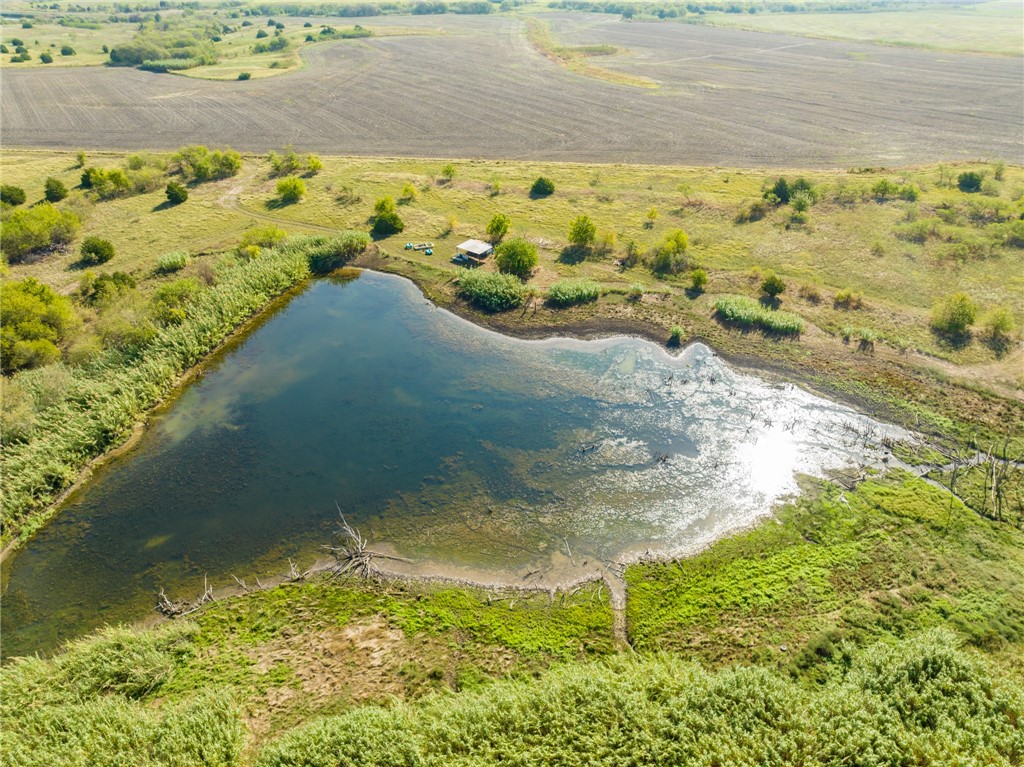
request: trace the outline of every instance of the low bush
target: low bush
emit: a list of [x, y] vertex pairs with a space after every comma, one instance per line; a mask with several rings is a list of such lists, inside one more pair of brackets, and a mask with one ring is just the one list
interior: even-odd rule
[[169, 181], [165, 189], [165, 194], [168, 201], [171, 205], [176, 205], [181, 204], [187, 201], [189, 195], [188, 190], [183, 184], [175, 181]]
[[554, 182], [549, 178], [542, 176], [536, 179], [531, 187], [530, 194], [532, 198], [540, 198], [547, 197], [554, 193], [555, 189]]
[[136, 281], [131, 275], [118, 271], [97, 275], [91, 271], [86, 271], [81, 278], [76, 295], [79, 300], [89, 306], [98, 307], [107, 306], [136, 288]]
[[761, 283], [761, 292], [770, 298], [774, 298], [783, 293], [786, 289], [786, 285], [784, 281], [773, 272], [768, 272]]
[[730, 323], [745, 327], [755, 327], [774, 332], [788, 334], [800, 334], [804, 328], [804, 322], [802, 318], [793, 313], [768, 309], [759, 302], [748, 297], [738, 296], [723, 296], [716, 301], [714, 306], [719, 317]]
[[691, 281], [691, 287], [694, 292], [699, 293], [704, 291], [709, 281], [708, 273], [703, 269], [698, 268], [692, 271], [690, 275]]
[[650, 259], [650, 267], [653, 273], [663, 276], [679, 274], [687, 269], [689, 264], [685, 254], [689, 243], [687, 234], [682, 230], [674, 230], [667, 235], [665, 239], [655, 250]]
[[44, 203], [30, 208], [17, 210], [0, 225], [0, 249], [12, 261], [19, 261], [35, 253], [68, 245], [74, 238], [81, 226], [79, 219], [74, 213], [59, 210], [50, 203]]
[[528, 290], [518, 278], [510, 274], [487, 272], [476, 270], [460, 270], [458, 280], [458, 294], [476, 306], [488, 312], [496, 312], [505, 311], [520, 306], [526, 298]]
[[371, 231], [374, 237], [385, 237], [402, 232], [405, 227], [404, 222], [396, 211], [386, 211], [377, 214], [374, 219]]
[[340, 268], [365, 250], [370, 245], [370, 239], [368, 235], [362, 232], [352, 231], [342, 231], [336, 236], [317, 239], [310, 239], [307, 249], [310, 268], [314, 274], [325, 274]]
[[69, 300], [53, 291], [50, 287], [31, 277], [18, 281], [4, 281], [0, 286], [0, 364], [4, 373], [48, 364], [61, 358], [59, 346], [78, 323], [78, 318]]
[[202, 145], [193, 145], [180, 148], [171, 159], [171, 167], [182, 175], [186, 181], [202, 182], [235, 176], [240, 171], [242, 164], [241, 155], [236, 151], [231, 149], [219, 150], [212, 150]]
[[680, 346], [685, 336], [685, 329], [681, 326], [675, 325], [671, 327], [668, 345], [675, 347]]
[[973, 300], [965, 293], [959, 292], [943, 298], [936, 302], [932, 309], [931, 326], [938, 333], [950, 335], [960, 335], [966, 333], [976, 319], [977, 307]]
[[86, 237], [80, 248], [81, 263], [88, 265], [97, 265], [105, 263], [111, 260], [114, 256], [114, 246], [110, 241], [94, 236]]
[[62, 56], [73, 56], [77, 54], [74, 48], [68, 45], [61, 46], [60, 52]]
[[291, 204], [298, 203], [304, 196], [306, 192], [305, 182], [301, 178], [295, 177], [282, 178], [277, 182], [276, 189], [279, 200], [284, 204]]
[[182, 251], [178, 251], [163, 255], [158, 260], [156, 268], [156, 272], [163, 275], [175, 273], [185, 268], [188, 264], [190, 260], [188, 253]]
[[55, 203], [64, 200], [68, 195], [68, 188], [58, 179], [50, 177], [46, 179], [44, 187], [44, 197], [48, 202]]
[[536, 246], [524, 238], [518, 237], [502, 243], [495, 248], [495, 262], [500, 272], [509, 275], [514, 275], [522, 279], [527, 279], [538, 264], [538, 256]]
[[847, 288], [839, 291], [835, 294], [834, 307], [850, 310], [860, 309], [863, 304], [863, 294]]
[[975, 193], [981, 191], [982, 184], [984, 177], [981, 173], [974, 171], [968, 171], [960, 174], [957, 179], [957, 186], [961, 192], [970, 193]]
[[0, 186], [0, 202], [7, 205], [14, 206], [23, 205], [26, 199], [26, 194], [22, 188], [11, 185], [4, 184]]
[[550, 287], [547, 294], [547, 303], [556, 307], [565, 307], [595, 301], [601, 296], [601, 288], [599, 284], [591, 280], [585, 279], [570, 279], [557, 282]]
[[237, 79], [241, 81], [245, 81], [251, 79], [251, 72], [242, 72], [238, 75]]

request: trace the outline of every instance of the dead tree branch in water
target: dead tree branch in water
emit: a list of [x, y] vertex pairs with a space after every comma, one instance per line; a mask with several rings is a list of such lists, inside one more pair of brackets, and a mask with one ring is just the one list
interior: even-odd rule
[[176, 601], [171, 601], [162, 587], [159, 593], [156, 609], [168, 618], [172, 618], [187, 616], [197, 611], [206, 603], [215, 601], [213, 595], [213, 588], [208, 582], [207, 576], [204, 574], [204, 590], [201, 597], [193, 601], [184, 600]]
[[341, 522], [341, 526], [338, 531], [338, 535], [342, 537], [342, 546], [324, 546], [335, 558], [336, 564], [331, 570], [333, 577], [356, 575], [365, 580], [378, 573], [373, 563], [374, 558], [386, 559], [408, 563], [412, 560], [373, 551], [368, 548], [368, 540], [364, 538], [358, 530], [350, 525], [341, 510], [336, 504]]

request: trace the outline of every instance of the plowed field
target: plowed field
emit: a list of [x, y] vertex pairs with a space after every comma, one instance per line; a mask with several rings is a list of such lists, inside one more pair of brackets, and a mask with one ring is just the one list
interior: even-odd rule
[[567, 44], [612, 43], [626, 52], [601, 59], [602, 67], [654, 79], [660, 87], [651, 91], [571, 73], [537, 53], [527, 41], [522, 20], [513, 16], [463, 17], [393, 17], [373, 20], [373, 26], [442, 27], [446, 35], [389, 37], [332, 43], [308, 49], [305, 69], [279, 77], [243, 82], [210, 82], [126, 69], [90, 68], [5, 71], [0, 104], [5, 146], [79, 148], [167, 148], [198, 142], [261, 152], [285, 145], [323, 153], [767, 166], [891, 165], [960, 158], [995, 157], [1021, 162], [1021, 60], [1012, 58], [928, 52], [669, 23], [624, 22], [606, 15], [550, 15], [554, 32]]

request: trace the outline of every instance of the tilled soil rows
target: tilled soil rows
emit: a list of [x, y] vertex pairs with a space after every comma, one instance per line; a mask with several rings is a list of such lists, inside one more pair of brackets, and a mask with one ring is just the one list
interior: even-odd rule
[[898, 164], [980, 157], [1021, 161], [1024, 107], [1019, 96], [1021, 60], [1008, 57], [963, 55], [827, 41], [673, 23], [628, 22], [598, 14], [546, 14], [559, 38], [568, 44], [613, 43], [625, 52], [601, 59], [602, 67], [654, 79], [660, 86], [653, 90], [612, 83], [567, 71], [539, 55], [528, 42], [521, 19], [510, 16], [391, 17], [368, 20], [367, 26], [423, 27], [443, 34], [384, 37], [324, 44], [307, 50], [305, 69], [280, 77], [238, 82], [215, 82], [127, 69], [61, 68], [4, 72], [0, 108], [4, 144], [9, 147], [161, 149], [198, 142], [260, 152], [290, 144], [298, 149], [336, 154], [498, 158], [574, 161], [821, 167]]

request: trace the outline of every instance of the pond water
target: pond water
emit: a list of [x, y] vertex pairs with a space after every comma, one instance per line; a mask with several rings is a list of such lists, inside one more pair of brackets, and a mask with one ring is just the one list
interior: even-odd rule
[[289, 557], [304, 568], [323, 555], [338, 526], [338, 509], [378, 547], [412, 560], [420, 571], [486, 575], [519, 581], [569, 578], [586, 568], [644, 552], [689, 552], [770, 512], [774, 502], [796, 490], [796, 472], [815, 475], [881, 458], [880, 438], [897, 431], [793, 386], [774, 384], [732, 370], [702, 345], [675, 356], [641, 339], [520, 341], [482, 329], [428, 303], [413, 284], [396, 277], [366, 272], [353, 279], [315, 281], [249, 335], [209, 361], [201, 377], [162, 413], [135, 447], [110, 463], [69, 499], [60, 515], [4, 567], [3, 651], [6, 656], [46, 650], [95, 626], [151, 616], [161, 587], [173, 598], [198, 596], [205, 575], [217, 586], [287, 572]]

